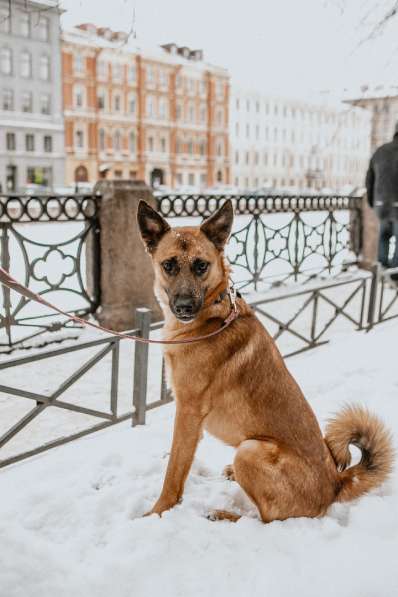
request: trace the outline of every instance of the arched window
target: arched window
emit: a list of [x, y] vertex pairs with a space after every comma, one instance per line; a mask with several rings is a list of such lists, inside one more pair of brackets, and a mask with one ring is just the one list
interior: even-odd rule
[[113, 147], [114, 151], [120, 151], [121, 149], [121, 134], [119, 130], [117, 130], [114, 132], [113, 139]]
[[48, 81], [50, 78], [50, 60], [48, 56], [43, 54], [40, 58], [39, 69], [39, 73], [40, 79]]
[[8, 75], [12, 74], [12, 52], [10, 48], [2, 48], [0, 54], [0, 72], [3, 74]]
[[21, 53], [20, 72], [21, 76], [25, 78], [28, 78], [32, 76], [32, 60], [31, 55], [29, 51], [26, 50]]
[[99, 129], [99, 149], [102, 151], [106, 150], [105, 149], [105, 132], [103, 128]]
[[131, 154], [135, 154], [136, 152], [136, 136], [134, 131], [131, 131], [129, 135], [129, 149]]

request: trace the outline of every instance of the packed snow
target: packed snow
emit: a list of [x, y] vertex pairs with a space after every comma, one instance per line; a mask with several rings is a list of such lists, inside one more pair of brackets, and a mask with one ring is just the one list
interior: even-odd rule
[[[295, 519], [263, 525], [254, 507], [236, 483], [225, 480], [221, 475], [222, 468], [233, 460], [233, 450], [206, 435], [201, 442], [187, 483], [183, 502], [161, 518], [141, 516], [152, 506], [160, 491], [170, 446], [174, 405], [168, 405], [150, 413], [146, 427], [131, 428], [129, 424], [120, 425], [0, 471], [1, 516], [0, 521], [0, 597], [149, 597], [160, 595], [167, 597], [227, 596], [232, 597], [396, 597], [398, 593], [398, 570], [396, 564], [398, 544], [398, 482], [396, 473], [386, 486], [354, 503], [334, 505], [323, 519]], [[323, 425], [327, 417], [347, 402], [360, 402], [379, 414], [395, 433], [398, 426], [397, 320], [379, 326], [370, 333], [350, 331], [336, 336], [330, 344], [291, 358], [288, 364]], [[212, 508], [233, 509], [244, 514], [238, 523], [210, 522], [205, 516]]]

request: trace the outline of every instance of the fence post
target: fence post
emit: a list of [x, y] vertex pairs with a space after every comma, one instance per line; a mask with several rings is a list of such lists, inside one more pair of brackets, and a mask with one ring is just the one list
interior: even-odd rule
[[[134, 371], [133, 398], [134, 411], [132, 421], [132, 425], [144, 425], [146, 418], [147, 389], [148, 367], [148, 356], [149, 348], [148, 344], [135, 341]], [[135, 314], [136, 322], [139, 329], [138, 333], [143, 338], [149, 338], [151, 318], [151, 311], [146, 308], [137, 308]]]
[[376, 307], [376, 302], [378, 287], [380, 279], [381, 267], [379, 263], [377, 263], [372, 266], [372, 274], [370, 290], [368, 310], [368, 315], [367, 320], [368, 326], [368, 330], [372, 329], [374, 324]]
[[145, 251], [140, 235], [136, 219], [137, 209], [140, 199], [145, 200], [156, 210], [157, 201], [149, 187], [140, 181], [118, 180], [110, 180], [98, 183], [94, 190], [101, 195], [99, 214], [100, 236], [100, 287], [101, 291], [100, 302], [96, 315], [101, 325], [119, 331], [127, 330], [136, 327], [135, 310], [140, 307], [150, 307], [154, 319], [159, 320], [163, 317], [153, 291], [154, 276], [150, 257]]

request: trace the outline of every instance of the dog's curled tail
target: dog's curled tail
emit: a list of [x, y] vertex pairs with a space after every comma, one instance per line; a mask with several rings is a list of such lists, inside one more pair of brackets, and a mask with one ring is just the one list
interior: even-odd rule
[[[352, 406], [348, 405], [339, 413], [329, 421], [326, 429], [325, 440], [336, 463], [340, 478], [341, 485], [336, 498], [338, 502], [351, 501], [383, 483], [392, 471], [394, 456], [394, 451], [390, 433], [381, 420], [366, 409], [356, 405]], [[356, 446], [361, 450], [362, 456], [359, 463], [349, 468], [351, 457], [349, 449], [350, 444]]]

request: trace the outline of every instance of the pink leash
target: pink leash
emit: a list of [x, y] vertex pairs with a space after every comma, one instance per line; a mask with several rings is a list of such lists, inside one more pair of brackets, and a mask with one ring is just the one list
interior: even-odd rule
[[236, 293], [232, 284], [228, 289], [228, 294], [231, 305], [231, 312], [220, 328], [208, 334], [192, 338], [177, 340], [152, 340], [111, 330], [77, 316], [69, 314], [58, 307], [47, 301], [41, 296], [35, 293], [14, 279], [9, 273], [0, 267], [0, 283], [28, 299], [39, 303], [80, 324], [85, 327], [90, 327], [123, 339], [128, 339], [148, 344], [165, 344], [165, 345], [194, 343], [203, 340], [208, 339], [217, 335], [230, 326], [233, 321], [239, 317], [239, 313], [236, 302]]

